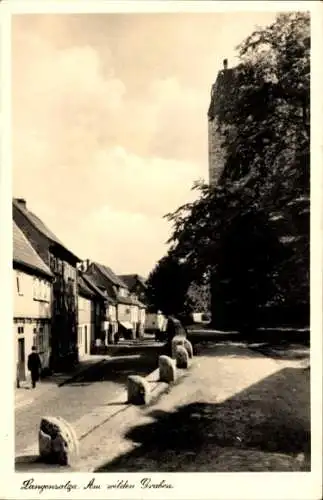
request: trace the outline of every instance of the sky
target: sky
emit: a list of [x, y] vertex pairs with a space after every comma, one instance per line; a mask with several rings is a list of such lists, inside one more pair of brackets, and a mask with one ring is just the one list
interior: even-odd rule
[[211, 87], [226, 57], [230, 67], [237, 63], [235, 47], [258, 26], [271, 25], [276, 15], [272, 12], [226, 12], [193, 14], [184, 13], [162, 14], [68, 14], [14, 15], [12, 23], [12, 54], [13, 196], [26, 198], [28, 208], [39, 216], [67, 247], [80, 258], [94, 260], [109, 266], [118, 274], [136, 273], [147, 276], [157, 262], [167, 251], [166, 242], [171, 234], [171, 224], [162, 217], [197, 196], [190, 190], [197, 179], [208, 180], [207, 114]]

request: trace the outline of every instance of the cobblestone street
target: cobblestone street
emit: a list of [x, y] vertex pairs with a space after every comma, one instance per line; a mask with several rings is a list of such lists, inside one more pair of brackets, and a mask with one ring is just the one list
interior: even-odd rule
[[304, 471], [310, 468], [310, 406], [308, 358], [309, 350], [298, 344], [285, 348], [286, 357], [278, 357], [268, 351], [266, 355], [239, 342], [206, 342], [195, 345], [196, 353], [193, 364], [186, 377], [152, 407], [131, 409], [132, 415], [126, 423], [124, 415], [114, 420], [114, 427], [108, 422], [95, 430], [82, 444], [84, 470], [90, 471], [94, 463], [101, 461], [95, 472], [136, 472], [140, 471], [189, 472], [213, 472]]
[[[162, 346], [147, 346], [145, 347], [135, 347], [130, 350], [121, 348], [112, 356], [93, 366], [87, 371], [81, 374], [75, 379], [61, 387], [55, 386], [42, 394], [30, 404], [16, 410], [15, 415], [16, 436], [15, 441], [15, 451], [18, 455], [26, 448], [37, 442], [38, 429], [41, 417], [45, 415], [59, 415], [72, 423], [97, 406], [112, 399], [124, 390], [128, 375], [134, 374], [145, 375], [156, 369], [158, 362], [158, 357], [161, 351]], [[40, 384], [47, 384], [45, 380]]]
[[[145, 375], [156, 369], [158, 356], [163, 350], [163, 345], [116, 347], [114, 355], [97, 364], [62, 387], [49, 390], [32, 405], [16, 412], [17, 424], [16, 456], [18, 460], [18, 471], [26, 470], [21, 455], [32, 457], [37, 455], [37, 435], [40, 417], [45, 414], [60, 415], [74, 425], [77, 434], [82, 440], [78, 470], [99, 472], [151, 470], [177, 471], [222, 471], [309, 470], [309, 371], [305, 369], [309, 362], [309, 349], [299, 344], [286, 345], [282, 356], [277, 344], [251, 346], [241, 342], [216, 341], [201, 341], [195, 344], [195, 355], [193, 365], [181, 382], [175, 385], [169, 393], [146, 408], [125, 405], [125, 383], [128, 375], [134, 373]], [[47, 466], [36, 463], [35, 470], [42, 472], [49, 470]], [[110, 408], [115, 410], [112, 424]], [[61, 469], [53, 467], [49, 469], [56, 472]]]
[[316, 69], [315, 53], [319, 53], [321, 2], [271, 2], [271, 7], [250, 9], [251, 2], [230, 2], [157, 2], [149, 3], [113, 2], [114, 9], [97, 9], [89, 0], [87, 9], [61, 8], [37, 9], [38, 2], [1, 1], [0, 34], [5, 48], [2, 75], [11, 77], [4, 87], [0, 124], [1, 176], [0, 215], [4, 236], [10, 243], [0, 247], [1, 304], [4, 344], [3, 381], [9, 384], [2, 407], [4, 457], [0, 498], [116, 498], [213, 500], [217, 498], [263, 500], [314, 500], [321, 497], [323, 442], [319, 419], [322, 415], [322, 333], [316, 331], [323, 312], [321, 295], [315, 300], [322, 287], [320, 242], [312, 246], [311, 234], [320, 235], [323, 221], [312, 214], [322, 190], [313, 142], [313, 126], [320, 118], [319, 98], [312, 100], [320, 70]]

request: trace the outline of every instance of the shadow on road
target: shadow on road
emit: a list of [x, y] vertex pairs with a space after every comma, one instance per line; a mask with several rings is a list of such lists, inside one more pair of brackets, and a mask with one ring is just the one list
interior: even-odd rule
[[276, 359], [303, 360], [309, 359], [310, 355], [310, 348], [301, 344], [290, 343], [282, 341], [281, 342], [271, 343], [267, 342], [259, 343], [249, 343], [248, 348], [260, 353], [266, 356]]
[[41, 461], [38, 455], [26, 455], [22, 456], [15, 457], [15, 472], [43, 472], [50, 473], [54, 472], [59, 473], [66, 472], [70, 473], [74, 470], [68, 466], [63, 466], [51, 464], [46, 464]]
[[138, 348], [128, 351], [128, 355], [125, 355], [124, 352], [120, 352], [114, 357], [109, 358], [102, 362], [94, 365], [89, 369], [71, 380], [66, 382], [64, 385], [69, 386], [88, 385], [97, 382], [112, 381], [122, 385], [126, 384], [129, 375], [139, 375], [144, 376], [153, 371], [158, 367], [158, 358], [162, 351], [162, 347], [155, 348], [153, 349]]
[[[198, 342], [192, 343], [195, 355], [206, 355], [212, 357], [223, 356], [227, 350], [227, 356], [232, 356], [230, 349], [225, 350], [225, 348], [236, 346], [247, 348], [252, 351], [255, 355], [259, 354], [259, 357], [266, 356], [275, 359], [302, 360], [309, 360], [310, 354], [310, 348], [301, 344], [288, 343], [283, 341], [277, 342], [258, 342], [252, 341], [248, 342], [244, 341], [202, 341]], [[248, 357], [251, 355], [246, 351], [241, 350], [238, 355], [236, 352], [234, 356], [244, 356]]]
[[202, 472], [275, 471], [291, 471], [310, 470], [310, 408], [309, 371], [303, 369], [285, 368], [221, 403], [194, 402], [180, 407], [172, 413], [161, 411], [153, 411], [148, 415], [155, 419], [153, 423], [134, 427], [126, 434], [126, 438], [140, 444], [135, 450], [101, 466], [94, 472], [137, 472], [146, 471], [181, 472], [198, 471]]
[[150, 353], [158, 352], [162, 352], [164, 348], [164, 343], [155, 343], [151, 344], [143, 345], [130, 344], [125, 346], [123, 345], [112, 345], [108, 347], [108, 355], [112, 357], [129, 356], [139, 354], [145, 354], [150, 355]]

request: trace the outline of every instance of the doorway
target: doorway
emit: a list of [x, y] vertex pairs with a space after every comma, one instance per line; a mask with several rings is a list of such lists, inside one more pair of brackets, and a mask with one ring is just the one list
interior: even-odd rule
[[23, 381], [26, 380], [25, 365], [25, 338], [18, 338], [18, 372], [19, 380]]
[[85, 325], [84, 328], [84, 334], [85, 340], [84, 338], [85, 347], [84, 345], [85, 354], [88, 354], [88, 348], [87, 329], [87, 325]]

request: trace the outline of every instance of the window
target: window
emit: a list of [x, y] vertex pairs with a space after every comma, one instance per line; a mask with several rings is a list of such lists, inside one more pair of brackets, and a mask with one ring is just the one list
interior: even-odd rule
[[57, 262], [56, 258], [52, 255], [50, 253], [50, 261], [49, 259], [50, 265], [50, 269], [55, 272], [57, 272]]
[[16, 277], [16, 281], [17, 291], [20, 296], [24, 295], [23, 294], [22, 285], [22, 276], [19, 274], [17, 274]]
[[48, 302], [50, 301], [50, 284], [48, 282], [44, 281], [44, 300]]
[[22, 326], [18, 326], [17, 331], [18, 329], [18, 334], [23, 334], [24, 332], [24, 327]]
[[38, 349], [40, 352], [44, 350], [44, 342], [45, 340], [44, 331], [43, 327], [39, 327], [38, 336]]
[[71, 279], [72, 281], [75, 280], [75, 268], [69, 264], [67, 262], [65, 265], [66, 273], [66, 277]]
[[62, 274], [63, 272], [63, 266], [62, 261], [61, 261], [58, 259], [57, 258], [56, 265], [56, 269], [59, 274]]
[[78, 330], [78, 344], [81, 345], [82, 343], [82, 327], [79, 327]]
[[33, 299], [36, 300], [45, 301], [49, 301], [50, 299], [50, 285], [44, 280], [42, 280], [38, 278], [34, 278], [33, 283]]
[[43, 326], [33, 327], [33, 346], [34, 344], [40, 353], [44, 351], [45, 347], [45, 341], [46, 337], [44, 332], [44, 328]]
[[42, 281], [42, 285], [41, 289], [42, 291], [41, 298], [42, 300], [46, 300], [46, 288], [47, 286], [46, 281]]
[[39, 293], [40, 285], [39, 280], [38, 278], [34, 278], [33, 283], [33, 298], [36, 300], [40, 299], [39, 298]]

